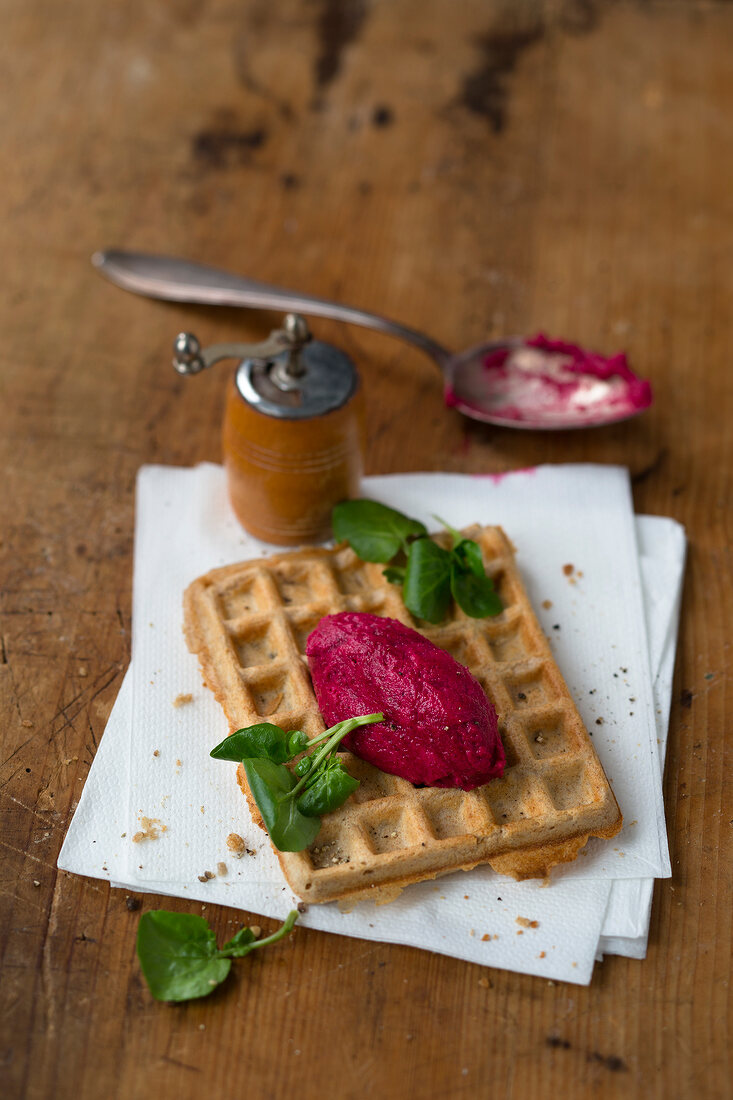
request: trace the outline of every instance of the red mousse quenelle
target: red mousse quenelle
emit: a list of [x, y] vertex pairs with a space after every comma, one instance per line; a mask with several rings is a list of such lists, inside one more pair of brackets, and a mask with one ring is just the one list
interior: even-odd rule
[[499, 734], [496, 713], [477, 680], [449, 654], [412, 629], [395, 620], [370, 614], [345, 612], [323, 618], [308, 638], [307, 655], [316, 696], [324, 719], [329, 726], [352, 716], [382, 711], [386, 721], [355, 730], [343, 740], [342, 747], [385, 772], [398, 775], [415, 784], [471, 790], [503, 774], [506, 758]]

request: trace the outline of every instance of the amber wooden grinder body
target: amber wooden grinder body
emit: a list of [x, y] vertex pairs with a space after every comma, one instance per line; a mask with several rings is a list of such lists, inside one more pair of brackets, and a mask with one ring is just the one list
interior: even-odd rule
[[358, 495], [365, 429], [362, 389], [359, 383], [353, 396], [340, 407], [323, 415], [300, 420], [275, 417], [259, 411], [243, 400], [232, 377], [228, 386], [222, 437], [224, 461], [227, 472], [230, 500], [239, 521], [246, 530], [264, 541], [281, 545], [293, 545], [323, 541], [331, 536], [330, 511], [338, 501]]

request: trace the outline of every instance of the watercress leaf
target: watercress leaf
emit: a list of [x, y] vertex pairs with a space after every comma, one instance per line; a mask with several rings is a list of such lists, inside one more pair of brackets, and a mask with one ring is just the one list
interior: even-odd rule
[[261, 723], [233, 732], [210, 752], [210, 756], [217, 759], [240, 762], [250, 758], [265, 758], [279, 765], [290, 759], [288, 736], [280, 727], [270, 723]]
[[208, 995], [227, 977], [231, 966], [231, 961], [218, 957], [215, 936], [207, 922], [199, 916], [160, 910], [145, 913], [140, 919], [137, 936], [137, 953], [143, 973], [152, 994], [156, 999], [164, 1001], [183, 1001]]
[[460, 567], [454, 561], [454, 566], [451, 572], [451, 591], [457, 603], [466, 614], [475, 618], [482, 618], [499, 614], [503, 611], [503, 606], [500, 598], [494, 588], [493, 581], [487, 575], [479, 576]]
[[228, 941], [221, 948], [219, 954], [223, 956], [234, 957], [242, 957], [251, 950], [251, 945], [256, 942], [254, 934], [249, 927], [243, 927]]
[[387, 506], [368, 499], [343, 501], [335, 506], [332, 513], [332, 524], [335, 538], [340, 541], [347, 541], [362, 560], [373, 562], [388, 562], [405, 546], [408, 538], [427, 535], [427, 530], [423, 524]]
[[273, 831], [270, 835], [273, 842], [278, 850], [290, 852], [301, 851], [313, 843], [321, 828], [321, 822], [319, 817], [303, 815], [299, 809], [295, 799], [287, 799], [281, 805], [280, 812]]
[[359, 786], [359, 782], [347, 773], [338, 758], [333, 758], [325, 769], [319, 772], [313, 783], [307, 786], [304, 792], [297, 800], [298, 809], [303, 814], [309, 817], [319, 816], [333, 811], [343, 804], [346, 800]]
[[276, 765], [268, 759], [245, 759], [244, 764], [247, 780], [253, 797], [259, 809], [273, 844], [279, 851], [300, 851], [309, 846], [315, 838], [320, 828], [320, 820], [307, 818], [299, 812], [295, 800], [286, 797], [296, 785], [296, 779], [284, 765]]
[[383, 570], [383, 575], [389, 583], [402, 585], [404, 583], [406, 568], [402, 566], [390, 566]]
[[268, 830], [277, 813], [277, 807], [281, 798], [292, 790], [296, 782], [291, 772], [283, 765], [277, 765], [265, 758], [245, 759], [244, 764], [248, 784], [262, 815]]
[[409, 550], [403, 594], [405, 605], [411, 613], [431, 623], [437, 623], [443, 619], [449, 606], [451, 595], [451, 554], [429, 539], [421, 539], [412, 543]]
[[298, 777], [302, 777], [308, 774], [311, 769], [313, 762], [313, 758], [310, 756], [304, 756], [295, 766], [293, 770]]
[[453, 553], [454, 557], [460, 564], [464, 568], [478, 577], [482, 577], [486, 576], [481, 549], [475, 541], [467, 539], [461, 539], [454, 548]]
[[303, 751], [308, 746], [308, 738], [306, 734], [300, 731], [290, 731], [288, 735], [287, 750], [290, 758], [291, 758]]

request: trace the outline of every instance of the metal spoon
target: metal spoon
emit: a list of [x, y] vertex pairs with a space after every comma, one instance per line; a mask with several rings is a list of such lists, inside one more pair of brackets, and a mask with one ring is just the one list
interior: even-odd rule
[[[122, 288], [149, 297], [171, 301], [281, 310], [317, 316], [364, 326], [398, 338], [420, 348], [439, 366], [444, 378], [446, 403], [472, 419], [506, 427], [543, 430], [598, 426], [623, 420], [642, 411], [652, 400], [647, 386], [648, 399], [640, 399], [627, 378], [615, 376], [605, 378], [568, 372], [566, 357], [538, 352], [518, 337], [485, 343], [453, 354], [427, 335], [379, 315], [309, 295], [264, 284], [248, 278], [178, 258], [115, 250], [94, 253], [91, 261], [100, 273]], [[486, 364], [499, 359], [499, 369], [489, 369]]]

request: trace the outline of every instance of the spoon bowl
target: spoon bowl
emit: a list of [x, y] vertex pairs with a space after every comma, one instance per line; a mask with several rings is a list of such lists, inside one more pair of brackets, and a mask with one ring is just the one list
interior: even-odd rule
[[519, 336], [483, 344], [451, 357], [446, 370], [446, 404], [472, 419], [503, 427], [527, 430], [564, 430], [605, 426], [639, 415], [652, 401], [649, 386], [636, 378], [614, 373], [605, 377], [570, 369], [568, 355], [547, 353], [527, 345]]

